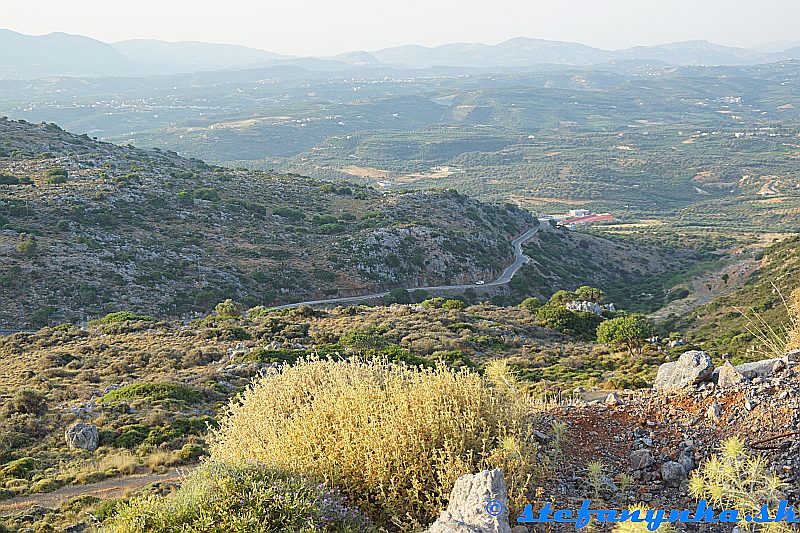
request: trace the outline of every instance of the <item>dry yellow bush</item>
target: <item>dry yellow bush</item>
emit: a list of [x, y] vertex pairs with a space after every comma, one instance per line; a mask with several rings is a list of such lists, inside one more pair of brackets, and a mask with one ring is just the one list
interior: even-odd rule
[[454, 372], [445, 368], [421, 369], [383, 362], [309, 360], [268, 373], [230, 405], [212, 439], [212, 460], [234, 462], [251, 459], [285, 471], [307, 475], [338, 487], [379, 523], [409, 529], [431, 521], [443, 506], [455, 480], [463, 474], [494, 467], [503, 468], [512, 498], [521, 497], [533, 475], [542, 470], [531, 462], [535, 456], [529, 415], [533, 406], [515, 395], [510, 379], [502, 379], [493, 371], [494, 384], [477, 374], [466, 371]]
[[163, 467], [175, 466], [181, 462], [179, 451], [156, 451], [151, 454], [145, 459], [144, 464], [152, 471], [157, 471]]
[[787, 347], [788, 350], [795, 350], [800, 349], [800, 288], [796, 288], [791, 295], [789, 306], [792, 314], [791, 319], [792, 329], [789, 335], [789, 341]]
[[121, 451], [98, 457], [94, 460], [87, 462], [80, 466], [64, 470], [62, 473], [75, 476], [80, 483], [95, 481], [97, 476], [114, 475], [129, 475], [134, 474], [140, 462], [128, 451]]

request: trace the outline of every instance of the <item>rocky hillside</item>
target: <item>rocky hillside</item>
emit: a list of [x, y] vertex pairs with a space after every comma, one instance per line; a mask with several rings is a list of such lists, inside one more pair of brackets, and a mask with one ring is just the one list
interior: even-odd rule
[[675, 329], [685, 331], [687, 339], [713, 354], [728, 353], [743, 360], [757, 358], [768, 349], [758, 337], [769, 333], [770, 328], [781, 337], [789, 323], [789, 310], [791, 294], [794, 288], [800, 286], [800, 238], [792, 237], [777, 242], [768, 248], [759, 259], [758, 267], [741, 288], [696, 309], [693, 313], [679, 317], [674, 322]]
[[2, 119], [0, 123], [0, 237], [0, 329], [85, 320], [121, 309], [174, 317], [207, 308], [229, 296], [250, 305], [267, 305], [325, 296], [350, 296], [384, 288], [488, 279], [500, 273], [513, 256], [509, 241], [533, 224], [531, 215], [514, 207], [483, 204], [451, 191], [385, 194], [354, 185], [328, 183], [296, 175], [276, 175], [216, 167], [172, 153], [117, 146], [64, 132], [54, 124], [36, 125]]
[[545, 299], [557, 290], [563, 288], [572, 290], [583, 285], [602, 287], [610, 301], [621, 307], [631, 310], [650, 312], [661, 307], [676, 295], [669, 293], [679, 276], [708, 258], [708, 254], [685, 247], [659, 247], [640, 242], [630, 242], [617, 237], [605, 237], [543, 226], [542, 230], [524, 245], [525, 253], [532, 259], [512, 285], [518, 287], [520, 294], [529, 293]]

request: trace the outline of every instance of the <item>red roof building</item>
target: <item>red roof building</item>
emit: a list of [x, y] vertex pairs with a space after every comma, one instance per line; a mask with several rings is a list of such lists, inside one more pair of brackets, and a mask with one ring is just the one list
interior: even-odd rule
[[563, 220], [562, 224], [566, 225], [575, 224], [590, 224], [603, 223], [614, 222], [616, 219], [612, 215], [606, 214], [594, 214], [590, 215]]

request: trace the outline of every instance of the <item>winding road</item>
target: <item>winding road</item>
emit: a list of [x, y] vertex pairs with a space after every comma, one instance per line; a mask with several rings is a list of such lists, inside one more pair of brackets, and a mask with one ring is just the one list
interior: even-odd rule
[[[483, 284], [464, 284], [429, 286], [406, 288], [407, 291], [418, 290], [461, 290], [469, 288], [498, 286], [508, 284], [521, 267], [530, 261], [530, 258], [523, 253], [521, 245], [534, 236], [541, 227], [537, 224], [516, 238], [511, 243], [514, 249], [514, 262], [505, 269], [501, 276], [492, 281], [488, 281]], [[297, 307], [301, 305], [310, 305], [308, 306], [344, 303], [352, 303], [382, 298], [388, 295], [389, 291], [381, 292], [358, 296], [306, 301], [274, 306], [271, 306], [276, 309], [288, 309]], [[0, 335], [10, 335], [17, 332], [34, 330], [0, 330]]]
[[[407, 291], [418, 290], [458, 290], [478, 287], [497, 286], [507, 284], [522, 266], [529, 262], [530, 258], [523, 253], [522, 244], [534, 236], [539, 230], [539, 224], [519, 236], [512, 241], [515, 259], [498, 278], [480, 285], [470, 284], [426, 286], [406, 288]], [[342, 303], [351, 303], [382, 298], [388, 295], [389, 291], [375, 293], [359, 296], [307, 301], [272, 306], [277, 309], [287, 309], [305, 305], [309, 306]]]

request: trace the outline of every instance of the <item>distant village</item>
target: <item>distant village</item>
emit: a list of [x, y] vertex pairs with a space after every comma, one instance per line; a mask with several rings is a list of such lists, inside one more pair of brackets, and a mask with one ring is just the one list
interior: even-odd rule
[[588, 210], [582, 209], [570, 210], [567, 214], [557, 215], [547, 215], [539, 216], [538, 219], [544, 222], [549, 221], [559, 226], [562, 226], [574, 231], [580, 226], [606, 224], [615, 222], [617, 219], [609, 213], [594, 213]]

